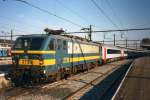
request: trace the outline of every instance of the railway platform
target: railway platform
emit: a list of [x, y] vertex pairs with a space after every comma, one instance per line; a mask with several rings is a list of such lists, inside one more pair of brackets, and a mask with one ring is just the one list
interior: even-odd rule
[[150, 100], [150, 94], [149, 96], [150, 90], [150, 85], [149, 87], [150, 81], [150, 57], [144, 57], [142, 58], [136, 59], [128, 72], [127, 73], [125, 78], [124, 76], [124, 80], [121, 83], [116, 93], [113, 98], [113, 100]]

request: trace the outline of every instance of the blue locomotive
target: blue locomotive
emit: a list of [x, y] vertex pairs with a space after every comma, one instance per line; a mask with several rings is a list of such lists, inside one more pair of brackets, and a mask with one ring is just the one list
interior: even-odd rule
[[28, 83], [28, 82], [37, 83], [50, 80], [57, 80], [73, 73], [79, 72], [80, 71], [87, 70], [92, 66], [96, 66], [102, 62], [101, 52], [101, 48], [100, 44], [78, 37], [66, 35], [57, 35], [53, 33], [55, 33], [59, 32], [57, 31], [52, 31], [53, 34], [49, 34], [37, 35], [31, 35], [19, 37], [16, 41], [12, 49], [12, 57], [14, 68], [9, 74], [9, 77], [11, 77], [11, 79], [15, 84]]

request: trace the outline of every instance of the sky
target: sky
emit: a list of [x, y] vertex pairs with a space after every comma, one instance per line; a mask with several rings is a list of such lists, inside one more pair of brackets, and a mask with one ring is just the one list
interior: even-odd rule
[[[63, 28], [66, 32], [82, 31], [81, 30], [82, 27], [89, 27], [90, 23], [92, 26], [92, 30], [96, 31], [97, 30], [121, 29], [130, 28], [145, 28], [150, 27], [150, 0], [94, 0], [99, 7], [104, 11], [111, 20], [111, 21], [96, 7], [92, 1], [93, 0], [24, 0], [32, 4], [48, 11], [60, 17], [68, 20], [79, 25], [75, 25], [71, 23], [48, 14], [38, 10], [25, 4], [15, 0], [0, 0], [0, 36], [7, 32], [7, 36], [9, 31], [10, 32], [11, 28], [15, 34], [25, 35], [26, 34], [42, 34], [44, 28], [59, 29]], [[105, 33], [94, 33], [92, 35], [92, 40], [96, 41], [109, 40], [113, 40], [113, 34], [116, 34], [116, 39], [120, 40], [121, 39], [129, 39], [136, 40], [149, 37], [150, 39], [150, 31], [130, 31], [132, 32], [127, 31], [129, 32], [124, 32], [123, 38], [121, 38], [121, 33], [119, 32]], [[75, 34], [73, 35], [78, 35], [84, 37], [88, 34]], [[105, 34], [105, 38], [104, 39], [104, 34]], [[111, 24], [114, 23], [115, 25]]]

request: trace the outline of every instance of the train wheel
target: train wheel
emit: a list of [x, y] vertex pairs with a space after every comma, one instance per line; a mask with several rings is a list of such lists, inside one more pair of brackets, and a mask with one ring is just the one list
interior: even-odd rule
[[56, 81], [62, 80], [61, 79], [61, 72], [57, 72], [56, 75]]
[[79, 66], [73, 66], [73, 74], [76, 74], [77, 72], [77, 67]]
[[99, 62], [97, 60], [96, 65], [97, 68], [99, 66]]
[[69, 76], [73, 76], [73, 73], [72, 68], [73, 67], [69, 68], [69, 73], [68, 71], [69, 75]]

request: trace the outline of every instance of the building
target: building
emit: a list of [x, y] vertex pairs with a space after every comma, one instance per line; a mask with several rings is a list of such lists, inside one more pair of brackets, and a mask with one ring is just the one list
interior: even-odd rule
[[13, 43], [13, 40], [11, 43], [11, 40], [0, 39], [0, 47], [11, 47]]
[[141, 42], [141, 46], [142, 48], [146, 48], [146, 49], [150, 50], [150, 38], [144, 38]]

